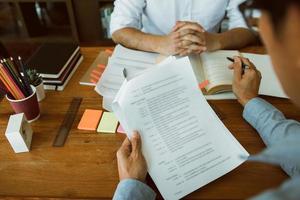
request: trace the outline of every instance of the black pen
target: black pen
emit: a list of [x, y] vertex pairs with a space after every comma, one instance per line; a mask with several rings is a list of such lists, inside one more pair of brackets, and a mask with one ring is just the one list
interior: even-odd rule
[[24, 83], [29, 93], [30, 94], [34, 93], [33, 92], [31, 88], [28, 76], [27, 71], [22, 61], [22, 59], [19, 55], [18, 59], [21, 69], [22, 70], [25, 83]]
[[127, 71], [125, 67], [123, 70], [123, 75], [126, 80], [127, 78]]
[[[249, 66], [246, 64], [242, 62], [242, 74], [244, 74], [245, 70], [245, 69], [249, 69]], [[233, 58], [227, 57], [228, 60], [232, 62], [235, 62]]]

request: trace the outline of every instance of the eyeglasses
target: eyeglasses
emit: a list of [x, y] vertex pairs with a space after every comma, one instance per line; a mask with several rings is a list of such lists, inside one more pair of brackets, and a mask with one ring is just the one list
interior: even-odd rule
[[257, 26], [257, 20], [259, 16], [257, 16], [258, 14], [256, 13], [260, 13], [260, 8], [259, 10], [256, 6], [255, 0], [248, 0], [243, 3], [239, 5], [239, 9], [242, 14], [243, 17], [249, 29], [253, 31], [257, 31], [256, 30], [255, 26]]

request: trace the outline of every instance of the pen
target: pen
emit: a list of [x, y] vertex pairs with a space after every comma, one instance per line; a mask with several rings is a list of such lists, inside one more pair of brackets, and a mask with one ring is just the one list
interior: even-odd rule
[[[249, 66], [246, 64], [242, 62], [242, 74], [244, 74], [245, 69], [249, 69]], [[235, 62], [233, 58], [227, 57], [228, 60], [232, 62]]]
[[125, 67], [123, 70], [123, 75], [126, 80], [127, 78], [127, 72]]

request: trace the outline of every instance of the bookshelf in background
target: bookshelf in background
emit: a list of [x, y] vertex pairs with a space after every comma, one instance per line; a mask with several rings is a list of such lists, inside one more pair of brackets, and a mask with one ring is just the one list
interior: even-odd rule
[[52, 41], [55, 42], [64, 42], [75, 41], [84, 46], [104, 46], [113, 45], [112, 39], [107, 36], [110, 13], [112, 12], [113, 0], [0, 0], [0, 42], [4, 43], [11, 42], [25, 42], [40, 43]]
[[[80, 44], [86, 46], [109, 46], [114, 44], [112, 40], [107, 36], [108, 20], [109, 20], [108, 15], [111, 11], [110, 7], [113, 8], [113, 0], [88, 0], [84, 1], [80, 0], [73, 0], [74, 11], [75, 13], [79, 37]], [[104, 15], [106, 17], [104, 20]], [[101, 16], [101, 12], [103, 16]]]
[[0, 33], [1, 41], [5, 43], [6, 42], [25, 41], [29, 42], [60, 41], [78, 41], [78, 37], [75, 19], [73, 11], [72, 0], [40, 0], [38, 1], [34, 0], [2, 0], [0, 4]]

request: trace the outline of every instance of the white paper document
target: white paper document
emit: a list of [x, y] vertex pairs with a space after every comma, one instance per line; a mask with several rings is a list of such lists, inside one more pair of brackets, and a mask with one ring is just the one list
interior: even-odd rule
[[[96, 85], [95, 89], [97, 93], [98, 93], [107, 99], [113, 99], [116, 95], [122, 84], [124, 80], [123, 70], [126, 69], [128, 74], [128, 78], [136, 76], [140, 74], [147, 69], [154, 65], [159, 57], [159, 54], [139, 51], [129, 49], [124, 47], [120, 45], [117, 45], [112, 56], [109, 58], [107, 66], [101, 77]], [[111, 111], [109, 107], [107, 108]]]
[[125, 80], [114, 101], [112, 106], [113, 110], [129, 137], [133, 130], [139, 131], [142, 139], [142, 148], [147, 164], [149, 173], [157, 186], [160, 192], [165, 199], [179, 199], [229, 172], [244, 162], [241, 156], [246, 157], [249, 155], [220, 120], [211, 108], [198, 88], [198, 84], [192, 69], [189, 59], [186, 57], [179, 59], [170, 61], [147, 70], [142, 74], [130, 80]]
[[242, 53], [242, 55], [250, 60], [262, 74], [262, 78], [259, 90], [259, 94], [262, 95], [274, 96], [275, 97], [288, 98], [283, 89], [276, 75], [271, 62], [270, 56], [266, 55], [262, 55], [247, 53]]

